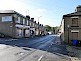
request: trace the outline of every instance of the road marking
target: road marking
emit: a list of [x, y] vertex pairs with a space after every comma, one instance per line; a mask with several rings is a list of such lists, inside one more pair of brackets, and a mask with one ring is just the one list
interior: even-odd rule
[[18, 55], [23, 55], [26, 54], [22, 52]]
[[38, 60], [39, 61], [41, 61], [42, 57], [43, 59], [43, 54]]

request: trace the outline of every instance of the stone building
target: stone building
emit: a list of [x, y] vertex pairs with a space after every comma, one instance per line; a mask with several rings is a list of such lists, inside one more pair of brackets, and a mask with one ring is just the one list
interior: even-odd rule
[[75, 12], [69, 14], [63, 15], [63, 18], [61, 23], [62, 27], [61, 25], [62, 36], [62, 40], [69, 44], [72, 44], [72, 40], [77, 40], [81, 41], [81, 5], [80, 5], [76, 7]]

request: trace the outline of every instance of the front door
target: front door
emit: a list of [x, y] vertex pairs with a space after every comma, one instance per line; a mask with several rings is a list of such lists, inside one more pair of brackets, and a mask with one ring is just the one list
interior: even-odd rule
[[25, 29], [23, 29], [23, 35], [25, 38]]
[[73, 39], [78, 40], [78, 32], [72, 32], [72, 40], [75, 40]]

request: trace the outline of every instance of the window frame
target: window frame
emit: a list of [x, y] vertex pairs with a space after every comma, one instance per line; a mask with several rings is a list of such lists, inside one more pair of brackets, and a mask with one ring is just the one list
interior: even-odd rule
[[20, 23], [20, 16], [18, 16], [17, 23]]
[[[6, 22], [12, 21], [12, 16], [2, 16], [2, 22]], [[6, 21], [4, 21], [4, 20], [5, 20]]]
[[[72, 18], [72, 26], [78, 26], [78, 18]], [[73, 19], [74, 19], [74, 20], [73, 21]], [[76, 19], [77, 19], [77, 20], [76, 21]], [[74, 23], [74, 21], [75, 21], [75, 22]]]
[[25, 24], [25, 18], [23, 18], [23, 24]]

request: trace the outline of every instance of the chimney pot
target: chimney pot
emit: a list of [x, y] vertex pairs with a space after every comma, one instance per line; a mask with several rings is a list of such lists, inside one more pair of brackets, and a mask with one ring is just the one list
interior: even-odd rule
[[30, 16], [28, 15], [25, 17], [29, 20], [30, 20]]
[[77, 12], [81, 12], [81, 5], [78, 5], [75, 10]]

